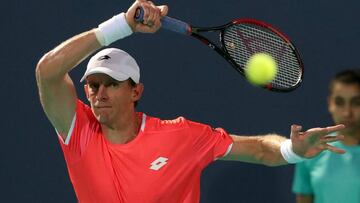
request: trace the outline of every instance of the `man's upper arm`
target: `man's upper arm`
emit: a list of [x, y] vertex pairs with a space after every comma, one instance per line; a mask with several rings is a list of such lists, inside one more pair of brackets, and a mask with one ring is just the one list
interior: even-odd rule
[[97, 38], [95, 33], [96, 29], [93, 29], [79, 34], [65, 41], [43, 56], [37, 65], [36, 70], [36, 76], [41, 102], [47, 116], [60, 135], [65, 138], [68, 132], [75, 113], [77, 98], [76, 91], [73, 83], [68, 74], [75, 67], [88, 56], [98, 49], [102, 47]]
[[41, 71], [39, 67], [41, 63], [37, 66], [36, 75], [39, 93], [41, 103], [44, 110], [48, 118], [52, 124], [64, 140], [70, 128], [72, 120], [75, 114], [76, 104], [77, 97], [75, 88], [73, 83], [71, 79], [67, 73], [63, 78], [57, 79], [50, 79], [42, 77]]
[[295, 167], [294, 175], [293, 180], [292, 191], [297, 194], [301, 194], [304, 196], [311, 196], [313, 193], [314, 192], [313, 187], [311, 181], [311, 177], [309, 169], [307, 164], [309, 163], [306, 160], [305, 162], [297, 163]]

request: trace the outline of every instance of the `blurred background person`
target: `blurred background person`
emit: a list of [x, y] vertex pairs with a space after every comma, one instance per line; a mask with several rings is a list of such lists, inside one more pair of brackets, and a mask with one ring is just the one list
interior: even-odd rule
[[327, 101], [329, 111], [335, 124], [341, 123], [345, 124], [346, 128], [338, 133], [344, 135], [344, 140], [332, 143], [334, 146], [345, 149], [346, 153], [343, 156], [325, 151], [314, 159], [305, 161], [297, 164], [296, 166], [292, 191], [296, 194], [296, 203], [341, 203], [360, 203], [360, 69], [353, 69], [339, 72], [335, 76], [331, 81], [329, 87], [329, 95]]

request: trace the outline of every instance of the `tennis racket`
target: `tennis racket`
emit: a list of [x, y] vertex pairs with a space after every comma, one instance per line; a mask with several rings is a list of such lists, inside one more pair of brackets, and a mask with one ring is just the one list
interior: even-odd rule
[[[224, 25], [213, 27], [198, 27], [192, 26], [187, 23], [177, 19], [166, 16], [161, 18], [162, 28], [170, 31], [194, 37], [215, 51], [228, 61], [236, 71], [246, 78], [245, 73], [245, 64], [253, 54], [260, 53], [264, 53], [268, 54], [274, 58], [277, 64], [278, 70], [274, 80], [267, 84], [260, 87], [271, 91], [284, 92], [288, 92], [294, 90], [299, 87], [303, 79], [304, 67], [299, 53], [291, 41], [282, 33], [267, 23], [252, 19], [236, 19]], [[216, 44], [199, 33], [205, 33], [207, 32], [219, 32], [219, 42]], [[134, 17], [136, 22], [142, 22], [144, 13], [143, 9], [139, 6]]]

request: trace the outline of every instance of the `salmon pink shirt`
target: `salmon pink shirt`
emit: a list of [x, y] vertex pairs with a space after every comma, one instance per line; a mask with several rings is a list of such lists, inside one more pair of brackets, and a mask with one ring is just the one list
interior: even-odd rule
[[112, 144], [103, 135], [100, 123], [95, 118], [89, 106], [78, 100], [74, 119], [65, 141], [59, 136], [60, 142], [66, 162], [70, 178], [79, 202], [86, 203], [198, 203], [200, 196], [200, 177], [204, 168], [216, 159], [225, 156], [232, 148], [232, 139], [225, 131], [219, 128], [215, 129], [210, 126], [188, 120], [182, 117], [172, 120], [162, 120], [141, 113], [137, 113], [142, 119], [141, 127], [137, 136], [127, 144]]

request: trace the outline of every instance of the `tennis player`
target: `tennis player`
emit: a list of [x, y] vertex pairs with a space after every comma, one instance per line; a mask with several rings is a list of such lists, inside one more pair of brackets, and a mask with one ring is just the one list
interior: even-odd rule
[[[327, 134], [343, 129], [345, 125], [339, 125], [322, 128], [316, 128], [301, 132], [301, 127], [297, 125], [291, 126], [291, 140], [279, 135], [273, 134], [258, 136], [243, 136], [231, 135], [221, 128], [215, 128], [180, 117], [173, 120], [163, 120], [136, 111], [136, 103], [140, 100], [143, 90], [143, 85], [140, 81], [140, 70], [135, 60], [125, 51], [114, 48], [103, 49], [92, 57], [81, 80], [85, 82], [84, 88], [90, 107], [78, 99], [74, 84], [68, 73], [87, 57], [104, 46], [130, 35], [134, 32], [154, 33], [161, 27], [160, 18], [167, 14], [167, 6], [156, 6], [152, 3], [144, 0], [138, 0], [125, 13], [121, 13], [102, 23], [96, 28], [72, 37], [44, 55], [40, 60], [36, 68], [36, 76], [41, 103], [47, 116], [57, 132], [65, 158], [70, 178], [79, 202], [88, 203], [97, 202], [116, 203], [120, 202], [143, 203], [199, 202], [200, 192], [200, 177], [204, 168], [213, 161], [218, 159], [242, 161], [273, 166], [296, 163], [315, 156], [326, 149], [339, 154], [345, 152], [326, 143], [341, 140], [343, 136], [328, 137]], [[139, 5], [144, 8], [145, 15], [143, 24], [135, 23], [133, 19], [136, 9]]]

